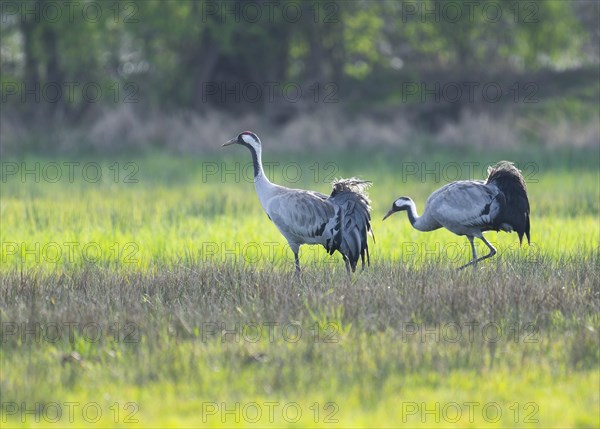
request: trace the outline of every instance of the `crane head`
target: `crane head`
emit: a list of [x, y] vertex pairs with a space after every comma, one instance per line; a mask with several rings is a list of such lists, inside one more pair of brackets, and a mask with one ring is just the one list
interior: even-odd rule
[[383, 218], [382, 220], [384, 220], [396, 212], [406, 210], [413, 204], [412, 200], [408, 197], [400, 197], [394, 201], [392, 207]]
[[230, 140], [223, 144], [222, 146], [228, 146], [234, 144], [239, 144], [250, 148], [254, 148], [255, 150], [259, 149], [261, 144], [259, 139], [257, 135], [249, 131], [241, 132], [237, 137]]

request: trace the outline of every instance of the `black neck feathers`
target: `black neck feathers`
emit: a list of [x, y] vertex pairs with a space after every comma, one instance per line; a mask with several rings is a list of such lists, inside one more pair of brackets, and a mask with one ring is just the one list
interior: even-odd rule
[[414, 212], [412, 209], [412, 207], [410, 207], [406, 209], [409, 221], [410, 221], [411, 225], [414, 225], [416, 220]]
[[258, 158], [257, 153], [254, 147], [249, 144], [245, 142], [241, 144], [248, 148], [251, 154], [253, 162], [254, 174], [254, 178], [255, 178], [259, 175], [260, 171], [260, 167]]

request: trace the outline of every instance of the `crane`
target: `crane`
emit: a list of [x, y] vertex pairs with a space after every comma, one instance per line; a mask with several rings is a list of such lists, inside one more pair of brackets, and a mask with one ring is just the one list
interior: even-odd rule
[[[476, 266], [479, 261], [492, 257], [496, 254], [496, 249], [483, 237], [483, 232], [491, 230], [511, 232], [516, 231], [521, 245], [524, 234], [530, 244], [530, 208], [525, 181], [520, 171], [510, 161], [501, 161], [492, 167], [488, 167], [488, 176], [485, 182], [478, 180], [452, 182], [433, 192], [428, 198], [422, 217], [417, 214], [415, 203], [408, 197], [400, 197], [394, 201], [392, 207], [382, 220], [399, 211], [407, 211], [409, 220], [414, 228], [420, 231], [431, 231], [444, 227], [455, 234], [466, 236], [471, 244], [473, 260], [459, 268], [459, 270], [471, 265]], [[491, 252], [478, 259], [474, 244], [474, 238], [478, 238], [484, 242]]]
[[222, 145], [225, 146], [237, 144], [247, 147], [252, 156], [255, 188], [258, 198], [267, 215], [287, 241], [294, 254], [296, 271], [300, 271], [298, 252], [301, 244], [321, 244], [331, 256], [336, 250], [341, 253], [346, 266], [347, 273], [354, 272], [360, 256], [364, 270], [365, 254], [369, 265], [369, 257], [367, 233], [374, 237], [371, 227], [370, 203], [366, 190], [372, 183], [354, 178], [337, 180], [332, 184], [333, 190], [329, 196], [313, 191], [287, 188], [270, 182], [263, 170], [261, 141], [255, 133], [245, 131]]

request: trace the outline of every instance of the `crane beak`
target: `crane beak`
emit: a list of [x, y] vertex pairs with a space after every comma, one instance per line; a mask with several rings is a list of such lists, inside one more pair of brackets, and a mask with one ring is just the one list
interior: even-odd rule
[[387, 213], [383, 218], [382, 221], [383, 221], [394, 213], [395, 213], [394, 209], [390, 209]]
[[222, 143], [222, 147], [228, 146], [233, 144], [237, 143], [237, 138], [237, 137], [230, 140], [223, 144]]

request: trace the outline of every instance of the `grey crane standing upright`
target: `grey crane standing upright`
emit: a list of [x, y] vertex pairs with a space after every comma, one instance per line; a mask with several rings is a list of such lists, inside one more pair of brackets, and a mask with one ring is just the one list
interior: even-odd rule
[[359, 256], [364, 269], [365, 255], [369, 264], [367, 234], [373, 235], [370, 222], [370, 202], [366, 193], [369, 182], [356, 179], [342, 179], [335, 182], [330, 196], [311, 191], [288, 188], [271, 183], [264, 173], [261, 157], [261, 142], [257, 135], [251, 132], [243, 132], [223, 145], [239, 144], [248, 148], [253, 159], [255, 189], [262, 207], [287, 241], [294, 254], [296, 270], [301, 271], [298, 255], [300, 244], [322, 244], [330, 255], [337, 251], [342, 254], [348, 274], [355, 271]]
[[[521, 245], [523, 234], [530, 243], [530, 208], [524, 179], [520, 171], [511, 162], [501, 161], [493, 167], [488, 167], [488, 176], [486, 181], [459, 181], [450, 183], [433, 192], [427, 200], [423, 215], [419, 217], [414, 202], [408, 197], [401, 197], [395, 200], [389, 212], [384, 216], [383, 220], [396, 212], [406, 210], [411, 223], [418, 231], [432, 231], [443, 227], [458, 235], [465, 235], [471, 244], [473, 260], [458, 269], [472, 265], [476, 266], [477, 262], [495, 255], [497, 250], [483, 237], [483, 232], [491, 230], [511, 232], [516, 230]], [[490, 248], [490, 253], [478, 259], [474, 244], [474, 237], [481, 239]]]

